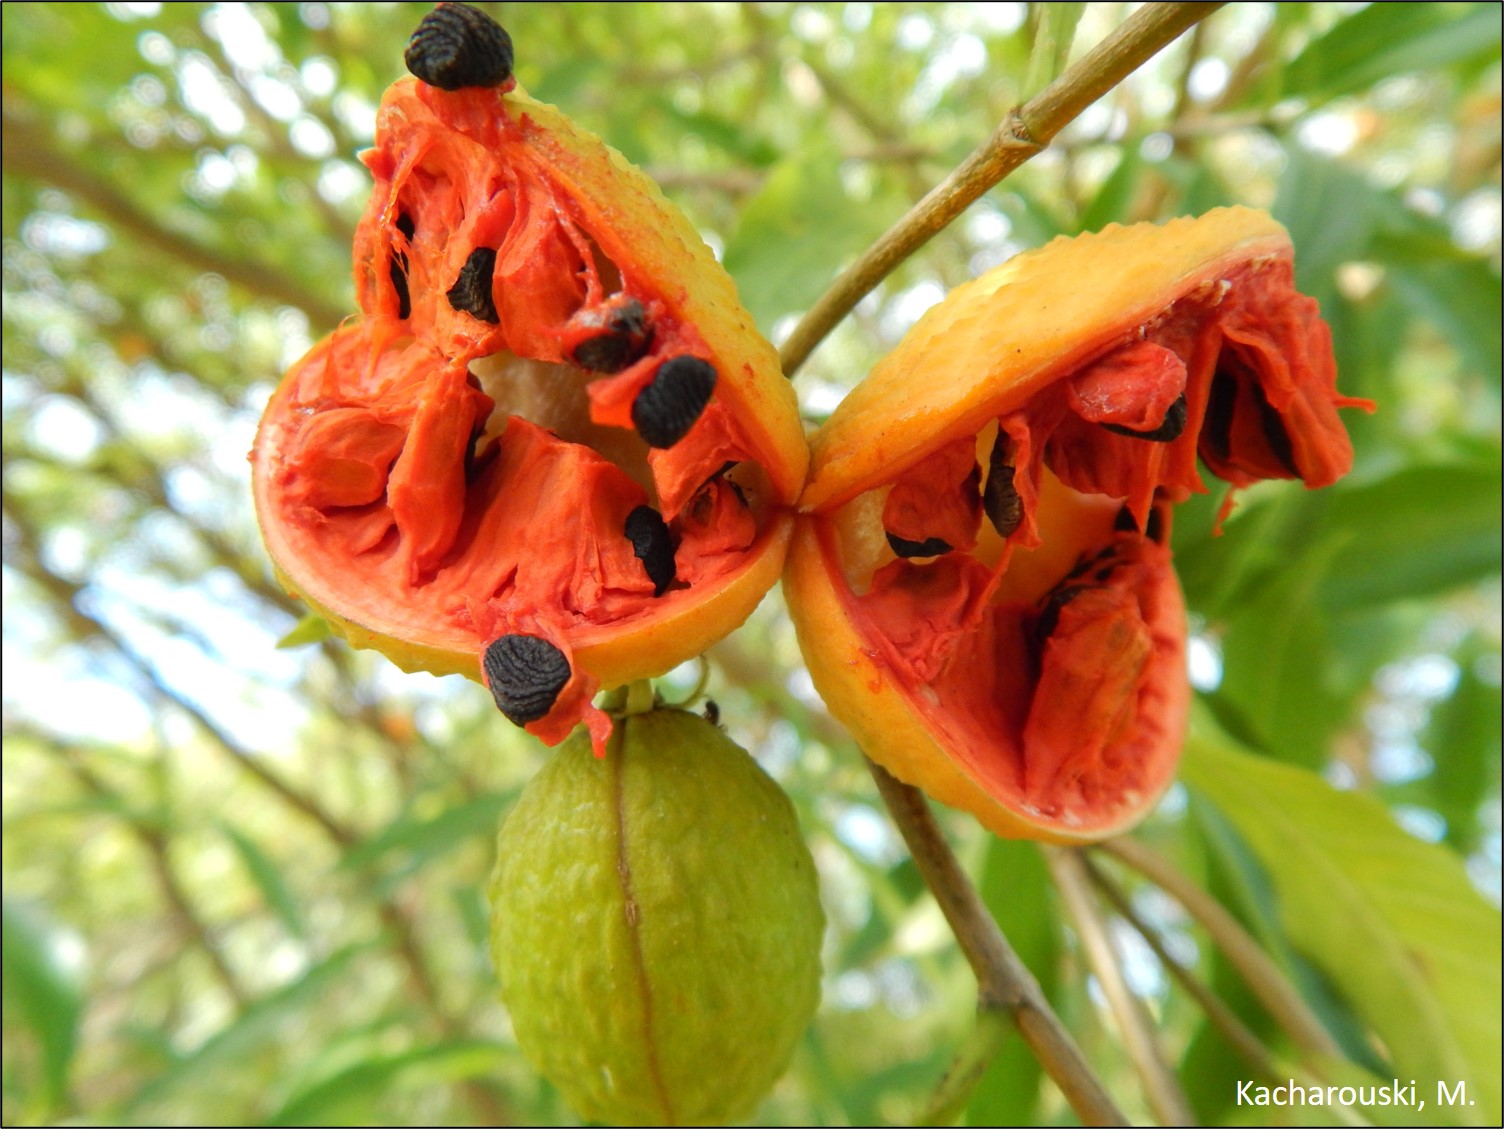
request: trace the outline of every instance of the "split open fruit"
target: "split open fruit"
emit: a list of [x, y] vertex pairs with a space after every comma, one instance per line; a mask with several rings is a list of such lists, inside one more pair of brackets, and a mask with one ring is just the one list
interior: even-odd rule
[[852, 391], [812, 439], [812, 465], [784, 583], [814, 685], [868, 753], [900, 779], [973, 814], [997, 834], [1062, 842], [1095, 841], [1137, 823], [1173, 779], [1188, 709], [1185, 609], [1168, 548], [1171, 505], [1205, 488], [1197, 462], [1237, 489], [1271, 477], [1325, 486], [1349, 471], [1353, 454], [1337, 408], [1368, 404], [1337, 394], [1330, 336], [1313, 300], [1295, 291], [1289, 236], [1263, 212], [1233, 207], [1159, 226], [1143, 224], [1053, 241], [953, 291]]
[[354, 243], [359, 316], [318, 344], [286, 376], [267, 408], [252, 456], [258, 519], [281, 580], [356, 645], [379, 648], [403, 668], [484, 678], [507, 716], [552, 745], [584, 719], [600, 752], [611, 721], [590, 702], [597, 689], [659, 674], [702, 651], [743, 621], [780, 573], [809, 457], [794, 398], [772, 351], [737, 300], [734, 286], [693, 227], [642, 173], [556, 109], [530, 99], [510, 78], [511, 43], [490, 19], [462, 5], [443, 5], [424, 21], [407, 56], [416, 75], [388, 89], [378, 112], [375, 148], [363, 156], [376, 185]]

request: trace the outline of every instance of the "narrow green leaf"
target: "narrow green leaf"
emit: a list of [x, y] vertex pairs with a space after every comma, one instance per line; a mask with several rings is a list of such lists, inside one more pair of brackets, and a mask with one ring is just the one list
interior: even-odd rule
[[1392, 75], [1437, 71], [1455, 62], [1497, 56], [1500, 42], [1500, 17], [1496, 3], [1455, 4], [1451, 3], [1410, 4], [1381, 3], [1368, 5], [1309, 43], [1285, 70], [1284, 94], [1320, 102], [1342, 95], [1361, 91]]
[[1317, 966], [1384, 1043], [1400, 1080], [1416, 1079], [1424, 1097], [1433, 1098], [1438, 1082], [1467, 1084], [1469, 1100], [1453, 1108], [1428, 1101], [1429, 1120], [1498, 1125], [1500, 1114], [1500, 916], [1474, 891], [1461, 862], [1451, 850], [1421, 842], [1398, 827], [1381, 803], [1362, 794], [1339, 792], [1314, 774], [1246, 754], [1197, 732], [1188, 745], [1182, 770], [1185, 780], [1229, 817], [1266, 867], [1278, 893], [1282, 922], [1290, 942]]
[[433, 817], [419, 819], [404, 815], [346, 852], [339, 863], [343, 869], [352, 870], [367, 868], [388, 855], [401, 855], [400, 864], [394, 871], [399, 874], [409, 873], [465, 841], [480, 835], [495, 835], [501, 815], [516, 798], [518, 791], [513, 790], [485, 795], [453, 806]]
[[499, 1064], [516, 1053], [496, 1042], [453, 1040], [360, 1060], [299, 1091], [262, 1123], [271, 1126], [327, 1126], [356, 1125], [368, 1121], [373, 1098], [396, 1083], [407, 1089], [429, 1085], [447, 1084], [493, 1072]]
[[1501, 471], [1496, 458], [1494, 462], [1409, 467], [1375, 483], [1341, 488], [1331, 496], [1323, 528], [1339, 541], [1321, 589], [1321, 603], [1331, 609], [1353, 609], [1444, 592], [1496, 575], [1499, 569], [1501, 490]]
[[84, 993], [78, 966], [64, 952], [65, 932], [38, 904], [6, 896], [3, 901], [3, 992], [6, 1022], [18, 1022], [35, 1037], [41, 1056], [43, 1086], [39, 1104], [40, 1122], [66, 1101], [71, 1066], [77, 1043], [79, 1025], [84, 1005]]
[[321, 642], [332, 635], [330, 627], [323, 618], [311, 613], [302, 618], [294, 627], [277, 642], [276, 647], [280, 649], [288, 649]]
[[221, 822], [219, 828], [234, 846], [243, 864], [269, 907], [277, 916], [289, 933], [301, 940], [308, 936], [302, 913], [302, 907], [293, 891], [288, 885], [276, 863], [247, 835], [227, 823]]
[[164, 1101], [175, 1087], [195, 1079], [213, 1080], [212, 1071], [256, 1053], [288, 1022], [306, 1013], [306, 1008], [333, 984], [345, 976], [353, 960], [373, 946], [373, 942], [345, 946], [310, 968], [296, 980], [247, 1006], [235, 1020], [196, 1049], [181, 1056], [163, 1073], [140, 1088], [125, 1107], [126, 1116]]

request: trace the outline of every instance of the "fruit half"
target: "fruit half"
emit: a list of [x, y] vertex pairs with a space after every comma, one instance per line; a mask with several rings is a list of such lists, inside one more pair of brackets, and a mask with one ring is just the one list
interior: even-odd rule
[[356, 289], [362, 314], [313, 348], [289, 373], [269, 403], [251, 456], [260, 526], [282, 581], [355, 644], [380, 649], [401, 667], [485, 679], [508, 716], [551, 745], [585, 719], [600, 751], [611, 721], [589, 702], [597, 689], [659, 674], [704, 649], [743, 621], [780, 573], [809, 456], [790, 387], [722, 269], [692, 226], [640, 171], [554, 108], [531, 100], [509, 77], [503, 85], [447, 90], [410, 78], [389, 88], [379, 108], [375, 148], [364, 156], [376, 185], [355, 239]]
[[1337, 394], [1329, 331], [1312, 300], [1294, 290], [1291, 246], [1283, 229], [1262, 212], [1234, 207], [1160, 226], [1138, 225], [1053, 241], [959, 288], [928, 312], [812, 438], [812, 469], [784, 583], [815, 687], [875, 761], [944, 802], [969, 811], [1000, 835], [1086, 843], [1122, 831], [1146, 814], [1173, 777], [1188, 707], [1185, 610], [1167, 548], [1172, 505], [1205, 488], [1197, 460], [1236, 489], [1270, 477], [1326, 485], [1348, 472], [1353, 454], [1337, 408], [1366, 404]]

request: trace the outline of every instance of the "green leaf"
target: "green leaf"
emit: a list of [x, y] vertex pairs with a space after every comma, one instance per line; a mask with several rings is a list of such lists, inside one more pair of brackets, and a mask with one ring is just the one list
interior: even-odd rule
[[1491, 462], [1410, 467], [1367, 485], [1344, 486], [1332, 495], [1323, 528], [1339, 543], [1321, 587], [1321, 604], [1332, 609], [1353, 609], [1442, 593], [1497, 575], [1499, 568], [1501, 494], [1501, 470], [1496, 458]]
[[288, 649], [321, 642], [332, 635], [330, 627], [323, 618], [311, 613], [299, 620], [292, 630], [279, 639], [276, 645], [277, 649]]
[[1367, 6], [1310, 42], [1285, 70], [1284, 94], [1318, 102], [1364, 90], [1388, 76], [1416, 72], [1436, 72], [1455, 62], [1499, 54], [1500, 20], [1496, 3], [1457, 4], [1439, 3], [1420, 4], [1380, 3]]
[[[260, 1052], [272, 1037], [288, 1023], [312, 1014], [309, 1008], [331, 985], [346, 977], [353, 961], [374, 946], [370, 942], [345, 946], [310, 968], [298, 979], [246, 1006], [235, 1020], [196, 1049], [177, 1058], [167, 1070], [141, 1087], [125, 1107], [126, 1116], [169, 1100], [172, 1090], [198, 1079], [213, 1083], [213, 1071]], [[233, 1120], [223, 1118], [216, 1121], [225, 1124]]]
[[307, 930], [303, 920], [302, 907], [293, 891], [288, 885], [276, 863], [252, 839], [228, 823], [220, 822], [219, 828], [234, 846], [243, 864], [271, 910], [276, 914], [283, 925], [294, 937], [304, 941], [307, 937]]
[[1490, 791], [1497, 794], [1500, 766], [1500, 694], [1497, 685], [1486, 684], [1479, 676], [1472, 658], [1465, 656], [1458, 658], [1462, 668], [1456, 689], [1448, 699], [1432, 709], [1420, 741], [1435, 760], [1435, 772], [1429, 784], [1433, 806], [1447, 822], [1447, 844], [1464, 854], [1472, 850], [1480, 828], [1479, 810]]
[[19, 1022], [35, 1039], [41, 1054], [42, 1093], [37, 1104], [40, 1117], [28, 1121], [42, 1122], [67, 1100], [70, 1068], [73, 1060], [84, 1003], [84, 992], [78, 967], [66, 955], [63, 944], [67, 933], [36, 903], [8, 896], [3, 899], [3, 992], [6, 1022]]
[[1378, 801], [1360, 794], [1339, 791], [1309, 772], [1249, 755], [1197, 733], [1187, 747], [1182, 775], [1232, 821], [1267, 869], [1277, 891], [1282, 922], [1289, 941], [1320, 969], [1383, 1042], [1400, 1080], [1416, 1079], [1424, 1098], [1440, 1083], [1466, 1082], [1472, 1102], [1453, 1107], [1428, 1103], [1442, 1118], [1469, 1125], [1498, 1125], [1500, 1114], [1500, 916], [1474, 891], [1462, 864], [1452, 851], [1420, 841], [1402, 830]]
[[515, 799], [520, 791], [510, 790], [481, 796], [449, 808], [432, 817], [420, 818], [405, 815], [347, 851], [338, 864], [350, 871], [367, 868], [390, 854], [402, 855], [393, 874], [407, 874], [465, 841], [481, 835], [495, 835], [501, 815]]
[[882, 233], [894, 213], [885, 202], [852, 198], [840, 180], [841, 158], [828, 143], [822, 142], [792, 154], [771, 168], [764, 182], [743, 207], [738, 225], [725, 248], [724, 264], [737, 283], [741, 300], [766, 335], [780, 317], [804, 311], [824, 290], [841, 266]]
[[300, 1090], [262, 1123], [271, 1126], [334, 1126], [367, 1124], [371, 1116], [372, 1099], [396, 1083], [405, 1089], [452, 1084], [466, 1078], [487, 1075], [515, 1053], [500, 1044], [480, 1041], [454, 1040], [417, 1047], [394, 1054], [361, 1059]]
[[1270, 576], [1242, 599], [1223, 636], [1223, 679], [1217, 695], [1238, 707], [1244, 721], [1258, 730], [1258, 742], [1278, 755], [1314, 767], [1327, 758], [1329, 737], [1348, 719], [1347, 701], [1334, 680], [1328, 618], [1318, 594], [1338, 539], [1327, 535], [1296, 562]]
[[[990, 840], [979, 886], [984, 901], [1025, 966], [1036, 976], [1047, 999], [1052, 998], [1058, 985], [1061, 948], [1049, 874], [1037, 847], [1030, 843], [995, 839]], [[1014, 1031], [1000, 1049], [977, 1088], [966, 1111], [966, 1124], [973, 1127], [1011, 1127], [1037, 1124], [1042, 1068], [1021, 1037]]]

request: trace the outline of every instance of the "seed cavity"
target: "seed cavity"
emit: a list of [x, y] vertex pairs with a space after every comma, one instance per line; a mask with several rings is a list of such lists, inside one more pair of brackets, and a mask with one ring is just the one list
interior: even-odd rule
[[673, 540], [669, 530], [660, 513], [648, 505], [639, 505], [630, 512], [625, 523], [625, 535], [654, 585], [654, 596], [661, 596], [673, 582], [676, 571]]
[[1061, 612], [1068, 603], [1081, 593], [1092, 586], [1082, 585], [1070, 585], [1056, 588], [1046, 599], [1034, 626], [1034, 638], [1037, 645], [1041, 645], [1055, 632]]
[[640, 436], [652, 447], [666, 449], [680, 441], [694, 425], [710, 399], [717, 377], [714, 367], [707, 361], [688, 355], [671, 358], [660, 365], [652, 381], [640, 391], [633, 403], [631, 413], [633, 422]]
[[1010, 462], [1011, 442], [1006, 434], [1000, 430], [993, 445], [988, 474], [982, 496], [983, 510], [999, 536], [1007, 538], [1015, 532], [1023, 520], [1024, 509], [1021, 497], [1014, 484], [1016, 469]]
[[1258, 407], [1261, 428], [1272, 453], [1282, 467], [1293, 477], [1300, 478], [1301, 474], [1294, 457], [1293, 442], [1278, 411], [1269, 403], [1261, 385], [1254, 385], [1252, 389]]
[[1108, 423], [1101, 424], [1108, 430], [1124, 436], [1155, 442], [1171, 442], [1179, 438], [1186, 426], [1188, 413], [1186, 396], [1183, 392], [1168, 408], [1164, 419], [1158, 427], [1147, 430], [1138, 430], [1118, 424]]
[[425, 16], [412, 36], [404, 54], [404, 61], [409, 71], [425, 83], [449, 91], [470, 87], [497, 87], [505, 85], [511, 79], [514, 58], [512, 41], [508, 33], [490, 16], [465, 3], [443, 3]]
[[466, 312], [480, 320], [493, 325], [500, 322], [492, 292], [492, 280], [497, 253], [495, 248], [477, 247], [468, 257], [455, 283], [445, 294], [453, 310]]
[[[398, 319], [408, 319], [411, 314], [411, 303], [407, 277], [409, 262], [407, 253], [398, 251], [394, 248], [389, 261], [389, 275], [398, 299]], [[395, 226], [410, 243], [415, 233], [415, 223], [408, 213], [399, 213]]]
[[488, 686], [499, 709], [514, 725], [523, 726], [546, 715], [571, 676], [569, 661], [560, 649], [544, 638], [522, 634], [508, 634], [488, 644], [482, 657], [483, 670]]
[[592, 371], [613, 374], [624, 369], [642, 357], [651, 338], [645, 307], [635, 298], [618, 296], [600, 309], [581, 313], [578, 319], [588, 327], [599, 327], [601, 332], [580, 342], [572, 353], [573, 360], [580, 366]]
[[1113, 527], [1116, 532], [1127, 532], [1138, 533], [1139, 529], [1131, 509], [1125, 504], [1120, 509], [1115, 517]]
[[936, 537], [927, 538], [921, 541], [914, 541], [903, 538], [891, 532], [886, 532], [886, 537], [892, 551], [900, 557], [907, 558], [929, 557], [938, 556], [952, 551], [953, 547], [943, 539]]
[[1158, 507], [1151, 507], [1145, 526], [1145, 537], [1150, 541], [1156, 544], [1163, 544], [1164, 530], [1164, 516]]

